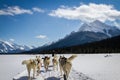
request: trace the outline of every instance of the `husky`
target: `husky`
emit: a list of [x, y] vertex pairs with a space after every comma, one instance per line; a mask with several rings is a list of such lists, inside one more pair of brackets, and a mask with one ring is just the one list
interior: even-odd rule
[[37, 66], [37, 77], [39, 75], [40, 71], [42, 65], [40, 56], [36, 56]]
[[58, 57], [56, 56], [54, 56], [52, 60], [53, 66], [53, 68], [54, 72], [56, 68], [58, 72]]
[[23, 66], [25, 64], [27, 68], [28, 74], [28, 80], [30, 79], [30, 73], [32, 68], [33, 70], [33, 78], [35, 78], [36, 71], [37, 65], [37, 64], [35, 59], [28, 59], [30, 60], [26, 60], [22, 61]]
[[46, 56], [43, 58], [42, 57], [44, 66], [46, 73], [48, 70], [48, 69], [50, 62], [50, 57]]
[[62, 71], [64, 72], [64, 76], [63, 74], [64, 80], [67, 80], [71, 69], [72, 65], [71, 61], [76, 57], [78, 56], [76, 55], [72, 55], [71, 57], [67, 58], [63, 56], [60, 56], [59, 61], [59, 65], [61, 74], [62, 76]]

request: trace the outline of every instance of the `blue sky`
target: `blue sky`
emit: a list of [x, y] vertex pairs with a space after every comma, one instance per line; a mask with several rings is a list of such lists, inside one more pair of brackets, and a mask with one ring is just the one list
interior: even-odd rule
[[[80, 27], [81, 23], [86, 22], [91, 22], [97, 19], [103, 22], [109, 22], [113, 23], [119, 27], [120, 11], [120, 5], [119, 7], [120, 0], [0, 0], [0, 39], [10, 41], [12, 41], [18, 44], [25, 45], [29, 45], [40, 46], [47, 43], [54, 41], [56, 41], [59, 39], [64, 37], [68, 34], [73, 31], [77, 31]], [[92, 13], [91, 11], [95, 12], [94, 15], [94, 16], [90, 14]]]

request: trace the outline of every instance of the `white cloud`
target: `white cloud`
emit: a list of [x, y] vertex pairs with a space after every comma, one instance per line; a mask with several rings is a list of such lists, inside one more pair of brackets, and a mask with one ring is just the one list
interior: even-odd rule
[[44, 39], [48, 37], [45, 35], [39, 35], [34, 38]]
[[15, 41], [15, 40], [11, 38], [12, 39], [8, 39], [13, 42]]
[[70, 20], [78, 20], [86, 22], [91, 22], [95, 20], [99, 20], [103, 22], [107, 21], [107, 20], [111, 21], [115, 21], [116, 19], [120, 19], [120, 11], [116, 10], [113, 5], [101, 4], [97, 4], [93, 3], [85, 4], [82, 3], [80, 6], [76, 7], [77, 6], [71, 7], [67, 7], [62, 5], [62, 6], [55, 10], [52, 10], [51, 13], [48, 14], [48, 15], [60, 18], [64, 18]]
[[32, 14], [34, 13], [30, 10], [21, 8], [18, 6], [11, 6], [13, 7], [9, 7], [5, 9], [0, 9], [0, 15], [11, 15], [12, 16], [22, 14]]
[[38, 12], [44, 13], [44, 10], [40, 8], [36, 7], [34, 7], [33, 9], [32, 7], [33, 11]]
[[10, 15], [11, 16], [23, 14], [33, 14], [34, 12], [38, 12], [42, 13], [46, 12], [42, 9], [37, 7], [33, 7], [32, 9], [25, 9], [18, 6], [10, 6], [12, 7], [8, 7], [4, 9], [0, 9], [0, 15]]

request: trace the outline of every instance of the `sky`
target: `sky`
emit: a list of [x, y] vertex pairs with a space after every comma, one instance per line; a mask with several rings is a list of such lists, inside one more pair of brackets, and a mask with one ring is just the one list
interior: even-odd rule
[[0, 0], [0, 40], [4, 40], [13, 42], [21, 45], [36, 46], [41, 46], [45, 44], [50, 44], [48, 43], [54, 42], [64, 37], [69, 34], [73, 31], [78, 31], [82, 23], [87, 23], [91, 22], [95, 20], [99, 20], [103, 22], [108, 22], [120, 28], [120, 5], [119, 7], [120, 0]]

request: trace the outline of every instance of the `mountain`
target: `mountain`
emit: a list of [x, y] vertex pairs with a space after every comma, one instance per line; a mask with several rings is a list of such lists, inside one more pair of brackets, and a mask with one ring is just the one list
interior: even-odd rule
[[[55, 49], [54, 52], [71, 53], [96, 53], [94, 54], [99, 53], [120, 53], [120, 43], [119, 45], [120, 41], [119, 43], [120, 39], [120, 36], [114, 36], [116, 37], [108, 38], [103, 40], [90, 43], [88, 43], [80, 45], [73, 46], [61, 48]], [[45, 52], [44, 50], [44, 53], [49, 53], [47, 54], [51, 53], [52, 50], [49, 50]]]
[[17, 53], [30, 50], [34, 48], [35, 47], [30, 46], [32, 47], [30, 47], [23, 45], [19, 45], [11, 42], [0, 40], [0, 53]]
[[66, 36], [62, 39], [58, 40], [58, 41], [53, 43], [49, 45], [43, 46], [36, 49], [34, 49], [30, 52], [41, 52], [41, 51], [53, 49], [58, 48], [67, 47], [72, 46], [79, 45], [87, 43], [89, 43], [93, 42], [98, 41], [109, 38], [120, 35], [120, 30], [115, 26], [111, 26], [101, 22], [102, 21], [97, 20], [96, 21], [89, 23], [84, 23], [77, 32], [74, 32], [74, 31], [70, 33], [70, 34]]
[[102, 54], [108, 53], [106, 54], [111, 53], [120, 53], [120, 43], [119, 45], [120, 41], [120, 35], [118, 36], [117, 36], [109, 38], [99, 41], [91, 42], [92, 43], [87, 43], [79, 45], [71, 46], [67, 47], [57, 48], [53, 50], [54, 49], [41, 51], [41, 54], [47, 53], [48, 54], [52, 54], [57, 52], [57, 54], [62, 53], [83, 53], [81, 54], [86, 53], [92, 53], [92, 54], [96, 53], [94, 54], [99, 53], [104, 53]]
[[115, 26], [110, 26], [106, 24], [101, 22], [98, 20], [97, 20], [93, 22], [88, 24], [86, 23], [85, 23], [80, 27], [79, 31], [83, 32], [87, 32], [86, 31], [98, 33], [98, 32], [101, 33], [102, 33], [110, 37], [116, 36], [120, 34], [120, 30]]

